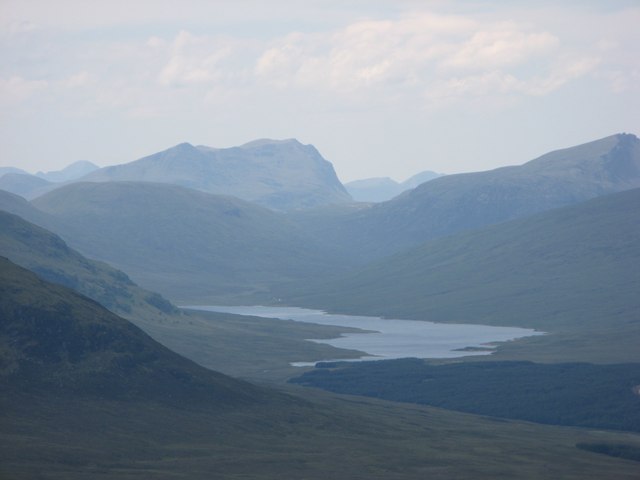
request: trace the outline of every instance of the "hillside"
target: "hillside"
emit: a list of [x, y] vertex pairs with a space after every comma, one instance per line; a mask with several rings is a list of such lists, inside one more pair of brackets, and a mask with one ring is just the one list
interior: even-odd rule
[[338, 179], [331, 164], [311, 145], [304, 145], [296, 140], [258, 140], [238, 147], [219, 149], [185, 143], [126, 164], [106, 167], [93, 172], [82, 178], [83, 181], [99, 182], [112, 181], [139, 181], [174, 184], [210, 193], [235, 196], [277, 210], [290, 210], [351, 201], [350, 197]]
[[95, 302], [65, 287], [45, 282], [32, 273], [0, 256], [0, 340], [2, 360], [0, 379], [5, 395], [10, 392], [83, 396], [98, 396], [102, 398], [152, 399], [156, 401], [216, 404], [220, 407], [247, 404], [269, 396], [258, 388], [205, 369], [163, 347], [132, 324], [116, 316]]
[[[602, 197], [580, 204], [432, 241], [414, 249], [393, 256], [327, 283], [318, 282], [292, 287], [286, 301], [293, 304], [343, 312], [429, 320], [433, 321], [534, 327], [549, 332], [584, 336], [583, 349], [592, 348], [597, 342], [619, 361], [638, 361], [637, 350], [632, 345], [640, 339], [640, 296], [640, 245], [640, 188]], [[554, 341], [554, 336], [529, 341], [542, 344]], [[588, 338], [598, 333], [598, 340]]]
[[632, 134], [618, 134], [585, 144], [549, 153], [520, 166], [506, 167], [484, 172], [449, 175], [432, 180], [391, 200], [348, 215], [335, 216], [329, 212], [322, 216], [301, 214], [296, 218], [307, 230], [325, 241], [340, 245], [358, 246], [351, 253], [364, 261], [374, 259], [423, 243], [428, 240], [483, 226], [502, 222], [558, 207], [573, 204], [606, 194], [640, 187], [640, 140]]
[[348, 351], [305, 340], [309, 338], [333, 338], [350, 330], [345, 328], [315, 325], [233, 315], [179, 310], [159, 294], [142, 289], [132, 282], [126, 274], [103, 263], [88, 259], [69, 247], [61, 238], [14, 215], [0, 211], [0, 255], [35, 273], [44, 280], [71, 288], [96, 301], [118, 315], [132, 322], [165, 346], [208, 368], [236, 376], [256, 378], [265, 382], [267, 375], [271, 379], [280, 379], [297, 370], [289, 365], [292, 360], [316, 361], [322, 358], [349, 355]]
[[[412, 480], [426, 478], [490, 479], [499, 471], [514, 479], [535, 479], [547, 474], [568, 479], [602, 478], [631, 479], [638, 468], [635, 463], [575, 448], [577, 444], [609, 446], [623, 444], [630, 450], [638, 449], [639, 439], [606, 432], [575, 431], [485, 419], [438, 410], [312, 395], [302, 399], [258, 387], [204, 369], [160, 346], [134, 326], [65, 287], [50, 284], [0, 258], [0, 421], [2, 425], [0, 477], [18, 480], [37, 478], [58, 479], [187, 478], [191, 480], [209, 479], [214, 471], [216, 479], [253, 478], [258, 479], [311, 478]], [[486, 442], [491, 441], [492, 457], [485, 455]], [[514, 454], [524, 459], [514, 466]]]
[[269, 287], [275, 284], [322, 274], [349, 265], [348, 261], [320, 244], [280, 214], [235, 198], [213, 195], [173, 185], [136, 182], [109, 182], [105, 183], [76, 183], [58, 189], [34, 200], [32, 204], [58, 222], [52, 229], [84, 255], [104, 261], [126, 272], [140, 285], [178, 300], [196, 300], [261, 295], [264, 301], [271, 298]]
[[37, 274], [42, 279], [71, 288], [96, 301], [116, 314], [141, 318], [162, 317], [175, 312], [176, 308], [158, 294], [143, 290], [133, 283], [126, 274], [103, 263], [87, 259], [68, 247], [61, 238], [46, 230], [30, 223], [17, 216], [0, 210], [0, 254], [15, 263]]

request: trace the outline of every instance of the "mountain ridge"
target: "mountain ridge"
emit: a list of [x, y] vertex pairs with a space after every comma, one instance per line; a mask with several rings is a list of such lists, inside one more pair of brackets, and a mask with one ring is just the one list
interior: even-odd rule
[[361, 209], [346, 215], [336, 216], [331, 214], [307, 216], [303, 211], [297, 218], [306, 229], [325, 241], [340, 245], [358, 245], [352, 253], [365, 262], [398, 252], [432, 239], [533, 214], [538, 212], [576, 203], [609, 193], [640, 187], [640, 140], [633, 134], [616, 134], [589, 143], [551, 152], [518, 166], [509, 166], [487, 171], [448, 175], [434, 179], [385, 202]]
[[174, 184], [214, 194], [232, 195], [277, 210], [286, 210], [352, 201], [350, 197], [338, 179], [331, 163], [324, 159], [313, 145], [304, 145], [295, 139], [281, 140], [260, 139], [237, 147], [224, 148], [196, 147], [188, 143], [182, 143], [168, 149], [125, 164], [106, 167], [90, 173], [79, 180], [96, 182], [113, 181], [143, 181]]

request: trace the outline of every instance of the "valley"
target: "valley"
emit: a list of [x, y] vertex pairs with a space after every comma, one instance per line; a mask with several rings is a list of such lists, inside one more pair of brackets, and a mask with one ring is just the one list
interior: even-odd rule
[[[354, 202], [316, 149], [296, 141], [261, 140], [227, 150], [183, 144], [117, 167], [77, 166], [78, 177], [35, 176], [56, 186], [31, 198], [0, 190], [1, 321], [0, 330], [1, 433], [3, 459], [0, 474], [12, 478], [107, 478], [131, 478], [135, 476], [209, 478], [213, 470], [222, 478], [497, 478], [637, 478], [638, 412], [640, 299], [640, 140], [631, 134], [619, 134], [545, 155], [519, 166], [432, 178], [392, 199], [373, 204]], [[220, 190], [207, 181], [222, 161], [233, 180], [215, 180], [238, 190]], [[263, 176], [248, 176], [244, 184], [237, 168], [261, 162]], [[368, 354], [384, 355], [394, 360], [352, 362]], [[398, 345], [363, 329], [402, 337]], [[218, 305], [217, 311], [194, 309], [196, 305]], [[441, 330], [423, 333], [434, 321]], [[385, 332], [397, 320], [399, 331]]]

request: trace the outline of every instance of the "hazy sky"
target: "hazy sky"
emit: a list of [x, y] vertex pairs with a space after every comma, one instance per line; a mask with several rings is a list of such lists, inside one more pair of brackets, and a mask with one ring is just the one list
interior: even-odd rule
[[424, 169], [448, 173], [481, 170], [523, 162], [554, 149], [571, 146], [619, 132], [640, 133], [640, 1], [538, 0], [435, 1], [385, 0], [298, 1], [112, 0], [0, 0], [0, 166], [17, 166], [32, 172], [58, 169], [76, 160], [89, 160], [100, 165], [124, 163], [183, 142], [219, 147], [235, 146], [258, 138], [295, 138], [314, 145], [334, 165], [341, 180], [388, 175], [400, 181]]

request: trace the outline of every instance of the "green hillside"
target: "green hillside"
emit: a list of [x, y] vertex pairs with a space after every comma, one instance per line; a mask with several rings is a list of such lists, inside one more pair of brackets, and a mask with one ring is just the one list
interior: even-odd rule
[[489, 479], [501, 474], [516, 479], [556, 478], [579, 479], [591, 478], [632, 479], [637, 472], [637, 462], [597, 454], [577, 445], [624, 446], [628, 452], [640, 447], [640, 440], [635, 436], [584, 430], [579, 431], [491, 420], [439, 410], [323, 396], [318, 394], [296, 397], [264, 389], [209, 371], [165, 349], [129, 323], [75, 292], [43, 281], [31, 273], [0, 258], [0, 425], [1, 477], [13, 479], [115, 479], [144, 478], [232, 479], [243, 478], [374, 479], [407, 480], [428, 478]]
[[433, 239], [484, 226], [522, 217], [547, 210], [577, 203], [603, 195], [640, 187], [640, 140], [632, 134], [618, 134], [581, 145], [549, 153], [522, 165], [499, 168], [490, 171], [449, 175], [434, 179], [389, 201], [355, 211], [347, 215], [327, 209], [321, 212], [303, 212], [295, 214], [295, 218], [310, 232], [326, 242], [350, 248], [353, 256], [365, 262], [398, 252]]
[[268, 288], [274, 284], [319, 275], [350, 263], [316, 241], [280, 214], [235, 198], [213, 195], [173, 185], [146, 183], [110, 182], [106, 183], [79, 183], [60, 188], [34, 200], [33, 205], [59, 222], [54, 230], [72, 246], [87, 256], [105, 261], [126, 272], [140, 285], [180, 301], [205, 301], [252, 296], [268, 301], [272, 298]]
[[587, 356], [573, 359], [594, 360], [625, 361], [638, 361], [638, 350], [634, 346], [640, 338], [640, 268], [640, 188], [576, 205], [433, 241], [329, 282], [292, 286], [286, 299], [292, 304], [353, 313], [448, 322], [534, 327], [549, 332], [570, 335], [578, 344], [560, 342], [556, 336], [530, 338], [531, 345], [547, 345], [557, 341], [556, 353], [568, 348]]
[[94, 300], [117, 314], [142, 318], [163, 317], [177, 312], [177, 308], [158, 294], [141, 289], [130, 280], [126, 274], [100, 262], [89, 260], [70, 248], [61, 238], [46, 230], [30, 223], [15, 215], [0, 210], [0, 255], [7, 257], [13, 262], [36, 273], [43, 279], [69, 287]]
[[167, 402], [205, 403], [216, 407], [246, 404], [271, 398], [269, 394], [249, 384], [241, 382], [203, 368], [160, 345], [131, 323], [113, 314], [97, 303], [65, 287], [45, 282], [32, 273], [0, 256], [0, 338], [2, 365], [0, 376], [3, 391], [8, 395], [23, 393], [82, 397], [121, 398]]
[[206, 367], [237, 376], [277, 380], [292, 374], [297, 370], [289, 365], [291, 361], [312, 361], [334, 356], [348, 357], [350, 352], [322, 344], [306, 341], [307, 338], [332, 338], [350, 330], [345, 328], [287, 322], [234, 315], [179, 310], [160, 295], [143, 289], [134, 284], [126, 274], [103, 263], [88, 259], [69, 247], [61, 238], [14, 215], [0, 211], [0, 255], [5, 256], [13, 262], [38, 274], [42, 279], [71, 288], [101, 304], [113, 312], [131, 321], [162, 344]]

